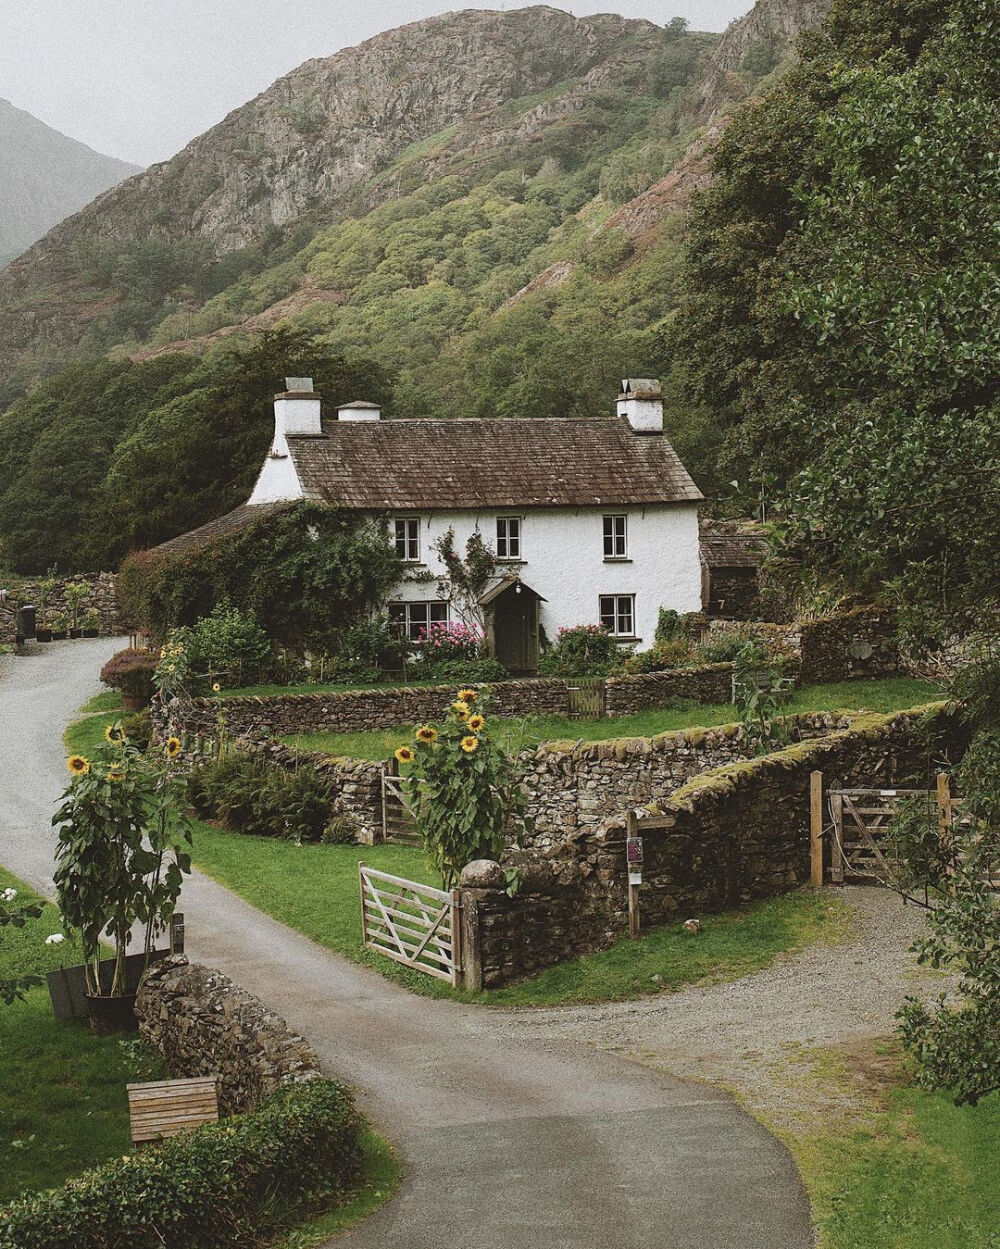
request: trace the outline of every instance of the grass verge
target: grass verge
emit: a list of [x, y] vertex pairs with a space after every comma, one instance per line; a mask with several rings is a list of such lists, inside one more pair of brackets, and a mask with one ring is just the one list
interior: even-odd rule
[[243, 836], [199, 824], [195, 831], [194, 858], [202, 869], [262, 910], [329, 949], [368, 966], [422, 994], [438, 997], [456, 996], [490, 1005], [548, 1005], [623, 999], [661, 992], [706, 980], [733, 979], [770, 964], [779, 955], [818, 941], [831, 942], [841, 939], [847, 928], [847, 910], [837, 898], [809, 890], [797, 891], [741, 911], [702, 918], [703, 931], [694, 938], [675, 923], [652, 930], [638, 942], [623, 940], [610, 949], [564, 962], [519, 985], [474, 995], [455, 992], [443, 983], [363, 949], [360, 930], [360, 908], [357, 866], [359, 859], [378, 869], [429, 884], [437, 884], [420, 849], [390, 845], [370, 847], [309, 845]]
[[[665, 708], [614, 718], [574, 720], [561, 717], [530, 717], [525, 721], [502, 721], [501, 739], [507, 750], [525, 749], [545, 741], [564, 740], [596, 741], [624, 737], [649, 737], [662, 732], [732, 723], [737, 716], [734, 707], [729, 703]], [[909, 678], [898, 677], [877, 680], [818, 684], [797, 689], [785, 707], [787, 714], [841, 710], [887, 712], [906, 709], [941, 695], [939, 689], [929, 683]], [[294, 735], [282, 739], [301, 749], [349, 757], [377, 760], [387, 758], [401, 745], [411, 740], [414, 725], [382, 731], [344, 734], [315, 733]]]
[[[131, 1149], [125, 1084], [131, 1080], [159, 1078], [163, 1069], [154, 1055], [133, 1038], [124, 1047], [116, 1039], [95, 1037], [83, 1023], [55, 1021], [46, 987], [30, 989], [25, 1000], [0, 1009], [0, 1201], [8, 1200], [23, 1191], [53, 1187], [84, 1170]], [[55, 908], [47, 904], [42, 916], [19, 929], [8, 927], [0, 931], [0, 977], [43, 973], [80, 961], [80, 952], [74, 945], [45, 946], [44, 937], [60, 930], [60, 918]], [[16, 887], [21, 901], [37, 900], [37, 894], [0, 868], [0, 888]]]

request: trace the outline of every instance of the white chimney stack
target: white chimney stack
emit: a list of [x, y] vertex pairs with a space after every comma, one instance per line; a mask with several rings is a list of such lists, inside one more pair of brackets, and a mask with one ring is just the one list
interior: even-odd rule
[[322, 437], [321, 412], [321, 397], [314, 391], [312, 378], [285, 378], [286, 391], [275, 396], [274, 404], [275, 416], [275, 446], [282, 443], [288, 437]]
[[634, 432], [645, 434], [663, 434], [663, 412], [662, 395], [659, 379], [623, 379], [617, 402], [617, 414], [626, 420]]
[[369, 422], [379, 421], [381, 417], [381, 406], [376, 403], [360, 400], [340, 405], [337, 409], [337, 421]]

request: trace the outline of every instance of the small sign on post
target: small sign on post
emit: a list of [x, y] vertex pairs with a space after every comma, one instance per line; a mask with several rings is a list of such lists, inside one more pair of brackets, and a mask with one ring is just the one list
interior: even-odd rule
[[629, 939], [638, 939], [640, 932], [639, 901], [639, 890], [642, 880], [643, 854], [643, 840], [638, 834], [638, 822], [634, 812], [629, 812], [627, 820], [626, 855], [628, 875]]

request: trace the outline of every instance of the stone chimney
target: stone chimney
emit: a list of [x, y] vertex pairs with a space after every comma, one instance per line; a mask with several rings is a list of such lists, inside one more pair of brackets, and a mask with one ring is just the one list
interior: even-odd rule
[[321, 397], [314, 391], [312, 378], [291, 378], [285, 378], [286, 390], [275, 396], [274, 404], [275, 416], [275, 447], [282, 443], [285, 439], [299, 437], [322, 437], [321, 412]]
[[369, 422], [379, 421], [381, 417], [381, 408], [380, 404], [360, 400], [340, 405], [337, 409], [337, 421]]
[[662, 395], [659, 379], [623, 379], [617, 401], [617, 414], [626, 420], [634, 432], [642, 434], [663, 434], [663, 412]]

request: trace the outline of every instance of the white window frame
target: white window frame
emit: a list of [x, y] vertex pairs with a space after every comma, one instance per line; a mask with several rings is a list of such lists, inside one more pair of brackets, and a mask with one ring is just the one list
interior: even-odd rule
[[628, 519], [627, 514], [605, 514], [602, 519], [603, 544], [605, 561], [627, 560], [628, 556]]
[[496, 525], [496, 554], [499, 562], [522, 562], [522, 517], [512, 515], [497, 516]]
[[[615, 627], [608, 630], [613, 636], [623, 638], [636, 638], [635, 594], [610, 594], [599, 596], [599, 620], [607, 629], [608, 625], [605, 617], [612, 617]], [[605, 610], [605, 603], [613, 603], [613, 609], [609, 611]], [[622, 628], [622, 621], [627, 621], [629, 628]], [[628, 605], [623, 612], [623, 604]]]
[[[402, 625], [402, 636], [404, 641], [415, 644], [421, 641], [419, 634], [421, 629], [427, 629], [431, 624], [442, 623], [447, 624], [450, 618], [449, 603], [445, 600], [422, 600], [389, 603], [390, 620], [394, 623]], [[422, 609], [418, 615], [414, 609]]]
[[421, 523], [419, 517], [396, 517], [394, 521], [395, 547], [397, 556], [405, 563], [421, 563]]

